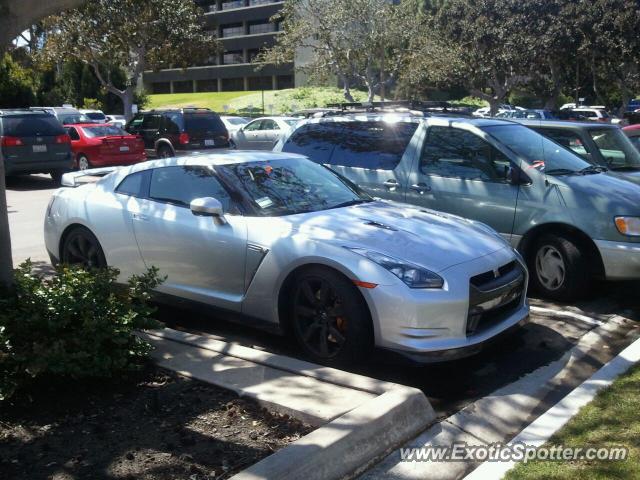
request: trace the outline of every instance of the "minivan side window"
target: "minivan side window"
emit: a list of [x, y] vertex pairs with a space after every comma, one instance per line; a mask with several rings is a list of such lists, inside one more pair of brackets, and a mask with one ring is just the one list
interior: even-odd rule
[[151, 177], [149, 197], [153, 200], [183, 207], [189, 207], [192, 200], [204, 197], [214, 197], [222, 203], [225, 213], [229, 210], [231, 201], [230, 196], [209, 168], [201, 166], [175, 166], [154, 169]]
[[329, 163], [333, 165], [362, 168], [374, 170], [394, 170], [401, 160], [418, 126], [417, 122], [354, 121], [356, 122], [343, 122], [341, 134], [335, 140], [336, 145]]
[[470, 132], [456, 128], [435, 126], [429, 128], [420, 163], [420, 169], [424, 174], [463, 179], [490, 182], [502, 182], [506, 181], [507, 172], [510, 165], [509, 159], [497, 149], [478, 136]]
[[294, 131], [283, 146], [283, 152], [291, 153], [295, 153], [307, 156], [311, 160], [320, 164], [327, 164], [335, 147], [334, 140], [341, 136], [341, 123], [329, 121], [328, 122], [312, 123], [308, 123], [303, 125]]

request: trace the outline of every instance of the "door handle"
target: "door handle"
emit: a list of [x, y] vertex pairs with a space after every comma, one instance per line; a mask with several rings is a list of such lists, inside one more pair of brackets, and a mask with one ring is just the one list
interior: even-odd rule
[[132, 217], [135, 220], [144, 221], [148, 221], [149, 219], [149, 217], [147, 215], [138, 213], [134, 213], [133, 212]]
[[394, 179], [390, 179], [386, 181], [382, 184], [389, 190], [392, 191], [396, 189], [399, 185], [398, 181]]
[[414, 184], [410, 186], [411, 189], [418, 192], [418, 193], [422, 195], [426, 192], [431, 191], [431, 187], [425, 183], [421, 182], [420, 183]]

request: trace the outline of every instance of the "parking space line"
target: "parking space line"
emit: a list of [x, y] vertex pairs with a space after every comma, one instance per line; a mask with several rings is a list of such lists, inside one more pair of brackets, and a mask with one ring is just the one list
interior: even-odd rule
[[596, 326], [600, 326], [604, 324], [602, 321], [580, 314], [569, 311], [561, 311], [548, 308], [539, 307], [535, 306], [530, 307], [531, 312], [538, 313], [546, 313], [555, 315], [559, 316], [570, 317], [588, 324]]

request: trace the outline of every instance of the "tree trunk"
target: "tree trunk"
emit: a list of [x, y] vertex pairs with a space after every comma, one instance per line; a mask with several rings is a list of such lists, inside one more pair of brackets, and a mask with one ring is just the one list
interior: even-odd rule
[[123, 102], [124, 108], [124, 114], [127, 122], [133, 118], [133, 114], [132, 109], [134, 98], [134, 93], [135, 87], [129, 86], [124, 92], [124, 94], [120, 97]]
[[354, 102], [354, 99], [352, 95], [350, 90], [350, 86], [346, 76], [340, 74], [340, 78], [342, 82], [343, 86], [343, 93], [344, 97], [347, 102]]
[[9, 288], [13, 282], [13, 266], [11, 242], [8, 219], [8, 212], [6, 200], [5, 180], [4, 159], [0, 148], [0, 287]]

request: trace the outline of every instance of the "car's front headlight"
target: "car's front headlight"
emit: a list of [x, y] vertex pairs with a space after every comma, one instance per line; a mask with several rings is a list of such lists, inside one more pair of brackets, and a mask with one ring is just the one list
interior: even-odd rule
[[420, 289], [441, 289], [444, 285], [444, 280], [437, 274], [428, 270], [405, 261], [377, 252], [361, 248], [353, 247], [344, 247], [355, 253], [363, 256], [381, 266], [402, 280], [405, 284], [411, 288]]
[[629, 236], [640, 236], [640, 217], [626, 217], [620, 216], [615, 218], [615, 224], [619, 232], [624, 235]]

